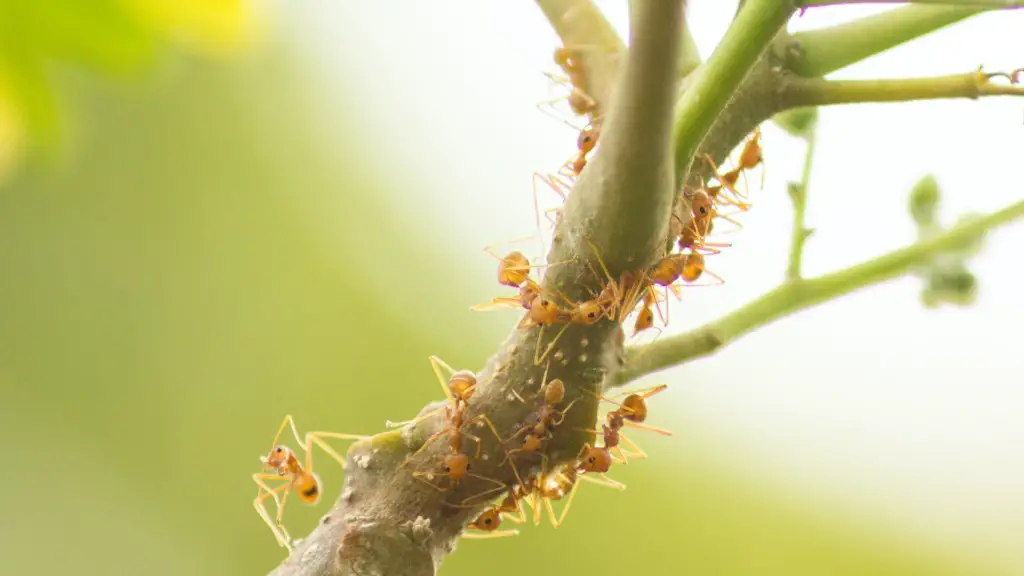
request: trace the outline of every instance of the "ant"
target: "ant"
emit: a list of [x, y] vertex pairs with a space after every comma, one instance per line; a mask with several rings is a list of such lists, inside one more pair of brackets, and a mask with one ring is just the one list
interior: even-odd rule
[[506, 452], [506, 458], [511, 458], [514, 453], [533, 453], [540, 449], [544, 441], [551, 438], [554, 428], [563, 422], [568, 411], [577, 400], [573, 400], [564, 410], [557, 407], [565, 398], [565, 386], [561, 379], [547, 380], [549, 363], [544, 372], [542, 387], [544, 402], [538, 410], [528, 416], [527, 420], [535, 423], [524, 426], [507, 440], [510, 441], [523, 434], [521, 446]]
[[[648, 413], [646, 399], [666, 389], [667, 385], [662, 384], [643, 391], [629, 393], [620, 405], [599, 395], [598, 398], [615, 404], [619, 407], [606, 415], [607, 422], [602, 425], [603, 446], [593, 446], [588, 443], [584, 444], [578, 457], [579, 461], [577, 468], [580, 472], [603, 474], [609, 470], [613, 462], [626, 463], [631, 455], [635, 459], [645, 459], [647, 454], [621, 432], [622, 426], [630, 426], [651, 431], [668, 436], [672, 432], [643, 425]], [[624, 441], [632, 448], [628, 454], [620, 448], [620, 441]], [[613, 449], [618, 457], [611, 454]], [[591, 430], [587, 432], [596, 433]]]
[[[414, 472], [413, 476], [441, 492], [447, 490], [430, 481], [436, 476], [448, 476], [451, 483], [449, 489], [454, 488], [460, 480], [469, 476], [504, 486], [504, 484], [490, 478], [470, 472], [470, 457], [462, 451], [462, 443], [464, 436], [473, 439], [477, 445], [475, 457], [480, 458], [482, 445], [479, 437], [463, 431], [461, 427], [472, 422], [484, 422], [500, 441], [500, 435], [486, 414], [480, 414], [471, 418], [466, 418], [470, 399], [474, 393], [477, 382], [475, 375], [468, 371], [455, 371], [438, 357], [431, 355], [430, 360], [435, 374], [447, 397], [449, 404], [444, 407], [447, 426], [429, 437], [405, 462], [403, 466], [442, 436], [449, 435], [449, 453], [443, 457], [443, 473], [437, 474], [433, 472]], [[419, 421], [436, 412], [435, 410], [414, 420]], [[442, 372], [442, 368], [452, 375], [446, 380]]]
[[[625, 490], [626, 486], [601, 474], [599, 479], [580, 473], [577, 469], [576, 461], [570, 461], [550, 472], [542, 471], [536, 481], [536, 495], [542, 499], [552, 526], [557, 529], [564, 521], [581, 480], [620, 490]], [[565, 504], [557, 519], [552, 502], [566, 498]], [[539, 504], [534, 510], [534, 525], [540, 525], [541, 510]]]
[[[536, 510], [536, 505], [533, 501], [535, 488], [533, 479], [526, 483], [521, 482], [507, 488], [508, 493], [501, 501], [484, 510], [479, 516], [465, 527], [480, 531], [463, 533], [462, 538], [479, 539], [485, 539], [518, 535], [518, 530], [498, 530], [503, 519], [507, 519], [517, 523], [522, 523], [526, 521], [526, 513], [522, 504], [525, 500]], [[464, 503], [479, 497], [479, 495], [466, 499]]]
[[[272, 442], [272, 448], [267, 455], [260, 458], [263, 465], [261, 472], [252, 475], [253, 479], [259, 487], [258, 493], [253, 502], [254, 507], [261, 517], [271, 529], [278, 543], [290, 551], [291, 538], [283, 524], [282, 519], [287, 498], [292, 489], [296, 490], [300, 499], [309, 504], [317, 504], [322, 491], [320, 478], [312, 471], [312, 445], [316, 444], [344, 467], [344, 458], [325, 442], [323, 438], [336, 438], [350, 440], [365, 440], [368, 436], [327, 432], [308, 432], [304, 440], [299, 436], [291, 414], [286, 416]], [[302, 464], [291, 449], [277, 443], [286, 427], [290, 427], [294, 437], [300, 446], [304, 447], [306, 461]], [[272, 522], [262, 502], [268, 498], [272, 498], [277, 506], [276, 522]], [[287, 481], [273, 489], [268, 486], [267, 481]], [[267, 473], [271, 469], [275, 473]]]
[[716, 274], [706, 269], [704, 255], [698, 252], [691, 252], [686, 254], [681, 274], [683, 281], [691, 284], [697, 281], [705, 272], [714, 277], [716, 281], [713, 285], [725, 284], [725, 280]]

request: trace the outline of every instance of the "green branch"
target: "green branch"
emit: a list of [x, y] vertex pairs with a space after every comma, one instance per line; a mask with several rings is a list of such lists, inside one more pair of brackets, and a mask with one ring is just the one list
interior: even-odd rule
[[1020, 201], [998, 211], [971, 219], [933, 238], [886, 254], [841, 271], [811, 279], [788, 282], [781, 285], [728, 315], [687, 333], [661, 339], [641, 349], [628, 349], [627, 354], [627, 366], [616, 375], [616, 384], [623, 384], [647, 374], [711, 354], [724, 345], [778, 319], [872, 285], [878, 284], [901, 276], [940, 254], [969, 246], [989, 231], [1018, 219], [1024, 216], [1024, 201]]
[[692, 161], [696, 156], [700, 146], [708, 132], [750, 70], [775, 36], [788, 21], [795, 10], [791, 1], [775, 0], [747, 0], [723, 38], [704, 66], [696, 72], [699, 76], [683, 95], [676, 108], [675, 136], [676, 180], [677, 186], [685, 182]]
[[[1024, 96], [1024, 85], [1009, 83], [1016, 79], [1012, 73], [986, 73], [980, 70], [970, 73], [936, 77], [920, 78], [873, 80], [826, 80], [818, 78], [799, 79], [786, 84], [782, 97], [788, 106], [799, 107], [874, 102], [901, 102], [930, 99], [967, 98], [975, 99], [980, 97], [1005, 95]], [[1009, 82], [1005, 84], [991, 82], [996, 77], [1006, 78]]]
[[956, 6], [910, 5], [835, 26], [799, 33], [792, 35], [797, 55], [791, 57], [787, 64], [788, 69], [801, 76], [816, 77], [825, 75], [977, 14], [984, 12], [986, 8]]
[[816, 128], [812, 125], [805, 133], [806, 148], [804, 164], [801, 180], [796, 183], [790, 183], [788, 189], [793, 205], [794, 213], [791, 236], [791, 242], [788, 266], [786, 272], [786, 280], [792, 282], [800, 279], [804, 244], [814, 230], [805, 228], [805, 217], [808, 187], [814, 153], [816, 138]]

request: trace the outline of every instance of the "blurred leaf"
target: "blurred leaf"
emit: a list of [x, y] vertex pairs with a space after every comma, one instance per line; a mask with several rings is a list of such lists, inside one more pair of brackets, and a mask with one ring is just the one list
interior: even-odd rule
[[806, 139], [812, 134], [815, 129], [818, 118], [818, 111], [817, 107], [803, 107], [788, 110], [775, 115], [771, 120], [777, 125], [793, 136]]

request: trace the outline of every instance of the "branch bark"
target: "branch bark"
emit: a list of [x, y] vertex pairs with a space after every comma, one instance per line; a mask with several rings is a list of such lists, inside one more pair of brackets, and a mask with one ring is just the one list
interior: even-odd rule
[[[555, 233], [549, 260], [568, 263], [549, 269], [542, 282], [543, 292], [559, 291], [575, 301], [588, 292], [595, 293], [602, 279], [591, 276], [587, 263], [593, 259], [586, 240], [594, 241], [613, 275], [655, 261], [664, 236], [673, 195], [670, 124], [683, 19], [683, 0], [659, 0], [639, 3], [631, 15], [632, 45], [610, 106], [601, 150], [574, 188]], [[416, 576], [432, 574], [454, 545], [469, 520], [482, 511], [487, 502], [469, 508], [462, 503], [494, 486], [475, 477], [467, 477], [451, 490], [440, 491], [412, 476], [412, 471], [438, 471], [447, 447], [440, 441], [419, 452], [426, 439], [446, 426], [443, 416], [435, 415], [398, 431], [381, 434], [352, 446], [347, 454], [346, 479], [342, 494], [323, 521], [272, 574], [279, 576], [375, 575]], [[595, 428], [599, 401], [590, 392], [603, 389], [606, 376], [621, 364], [622, 330], [618, 324], [606, 319], [590, 326], [567, 326], [545, 366], [537, 366], [536, 353], [552, 343], [554, 329], [535, 328], [514, 331], [480, 373], [467, 418], [486, 413], [502, 439], [489, 438], [487, 428], [480, 430], [482, 456], [472, 461], [473, 473], [513, 486], [517, 475], [504, 460], [504, 442], [535, 408], [536, 402], [515, 400], [513, 392], [526, 399], [537, 399], [544, 377], [561, 379], [566, 387], [565, 402], [576, 402], [543, 451], [550, 466], [574, 460], [589, 434], [579, 430]], [[540, 454], [524, 454], [514, 460], [522, 474], [535, 472], [541, 465]]]

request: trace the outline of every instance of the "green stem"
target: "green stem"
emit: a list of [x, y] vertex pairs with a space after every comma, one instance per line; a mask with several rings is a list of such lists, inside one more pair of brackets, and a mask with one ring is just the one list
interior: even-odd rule
[[984, 12], [986, 8], [956, 6], [910, 5], [835, 26], [793, 34], [792, 38], [798, 47], [800, 55], [791, 59], [787, 67], [798, 75], [809, 77], [822, 76], [969, 17]]
[[799, 183], [790, 187], [791, 198], [793, 203], [794, 212], [788, 268], [786, 274], [787, 281], [795, 281], [801, 278], [802, 255], [805, 242], [812, 232], [805, 227], [805, 216], [808, 186], [815, 146], [815, 136], [816, 130], [812, 129], [806, 137], [806, 148], [804, 165], [801, 179]]
[[956, 249], [980, 237], [990, 230], [1006, 224], [1024, 216], [1024, 201], [1020, 201], [996, 212], [979, 217], [957, 226], [929, 240], [914, 244], [840, 271], [815, 278], [784, 283], [734, 312], [690, 332], [658, 340], [641, 349], [629, 349], [627, 366], [615, 375], [615, 385], [623, 384], [647, 374], [692, 360], [712, 353], [722, 346], [775, 320], [849, 293], [904, 275], [920, 264], [941, 253]]
[[870, 102], [901, 102], [930, 99], [963, 98], [974, 99], [983, 96], [1009, 95], [1024, 96], [1024, 84], [999, 84], [989, 81], [994, 76], [1009, 76], [1005, 74], [990, 74], [979, 71], [969, 73], [927, 78], [872, 80], [845, 80], [801, 79], [789, 83], [784, 90], [783, 99], [789, 107], [815, 106]]
[[776, 0], [747, 0], [714, 52], [699, 72], [699, 76], [683, 95], [676, 108], [675, 138], [676, 184], [685, 182], [690, 165], [707, 133], [755, 63], [778, 32], [788, 21], [794, 10], [792, 2]]

